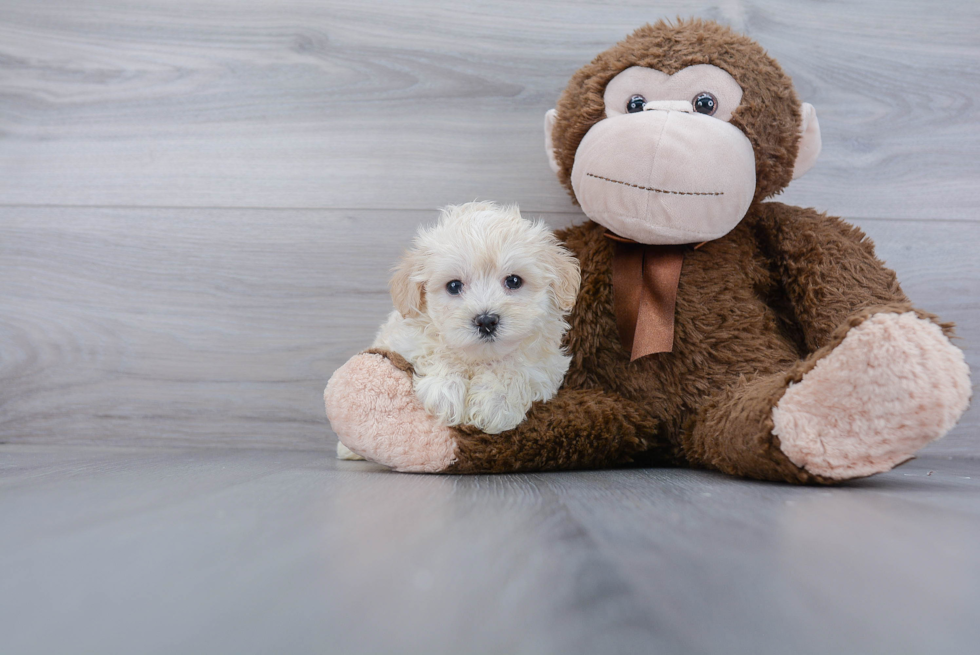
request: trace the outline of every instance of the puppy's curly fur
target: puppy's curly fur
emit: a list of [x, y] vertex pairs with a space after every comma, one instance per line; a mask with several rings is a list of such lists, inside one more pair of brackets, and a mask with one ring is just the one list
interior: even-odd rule
[[[500, 207], [488, 201], [445, 207], [437, 224], [420, 230], [413, 246], [396, 268], [390, 287], [396, 307], [380, 331], [372, 347], [396, 351], [414, 366], [414, 390], [428, 412], [448, 425], [471, 425], [493, 435], [519, 425], [533, 402], [552, 399], [562, 382], [570, 361], [560, 346], [568, 325], [564, 317], [572, 310], [580, 283], [579, 263], [542, 222], [523, 219], [517, 206]], [[493, 316], [492, 330], [479, 326], [479, 318]]]

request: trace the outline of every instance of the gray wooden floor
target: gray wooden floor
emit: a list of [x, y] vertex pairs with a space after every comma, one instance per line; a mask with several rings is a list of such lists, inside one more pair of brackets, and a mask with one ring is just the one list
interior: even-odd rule
[[378, 1], [0, 0], [0, 653], [268, 652], [775, 653], [975, 653], [980, 639], [980, 410], [973, 406], [952, 434], [890, 474], [832, 489], [805, 489], [737, 480], [708, 472], [655, 470], [459, 478], [394, 474], [369, 464], [334, 461], [320, 393], [332, 370], [364, 346], [387, 311], [386, 272], [413, 233], [440, 205], [482, 198], [513, 202], [557, 227], [583, 219], [549, 171], [543, 152], [541, 121], [574, 70], [643, 22], [682, 14], [719, 19], [757, 38], [794, 78], [801, 97], [817, 106], [824, 138], [822, 159], [780, 199], [842, 215], [868, 231], [917, 304], [956, 322], [976, 380], [980, 365], [980, 3], [887, 1], [549, 2], [446, 3]]
[[924, 653], [975, 653], [980, 637], [977, 609], [980, 605], [980, 460], [924, 457], [885, 475], [830, 490], [741, 481], [709, 472], [646, 470], [460, 478], [393, 474], [369, 464], [336, 461], [323, 451], [224, 449], [112, 449], [18, 445], [6, 447], [2, 463], [0, 615], [4, 653]]

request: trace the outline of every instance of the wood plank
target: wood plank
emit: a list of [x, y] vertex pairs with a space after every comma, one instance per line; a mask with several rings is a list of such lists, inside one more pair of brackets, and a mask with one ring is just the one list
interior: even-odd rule
[[384, 232], [371, 226], [377, 212], [314, 212], [20, 209], [3, 211], [0, 265], [5, 292], [0, 313], [3, 379], [18, 381], [3, 388], [4, 438], [42, 441], [65, 438], [71, 443], [229, 443], [283, 447], [326, 447], [321, 389], [332, 370], [367, 344], [391, 305], [386, 286], [387, 269], [413, 233], [421, 212], [396, 212]]
[[942, 10], [913, 0], [810, 3], [803, 6], [788, 0], [661, 2], [504, 2], [447, 8], [435, 2], [235, 2], [171, 0], [144, 3], [10, 0], [0, 10], [0, 204], [421, 209], [482, 197], [517, 202], [534, 211], [572, 211], [572, 206], [546, 166], [541, 132], [542, 114], [552, 106], [573, 71], [634, 28], [663, 16], [699, 15], [729, 23], [759, 39], [795, 79], [802, 97], [817, 105], [826, 145], [821, 161], [785, 195], [788, 202], [856, 217], [975, 218], [980, 199], [979, 106], [970, 99], [980, 96], [980, 4], [969, 0], [943, 2]]
[[337, 462], [328, 453], [236, 449], [144, 450], [0, 445], [0, 558], [0, 626], [6, 654], [69, 652], [128, 653], [617, 653], [973, 653], [980, 638], [976, 615], [980, 607], [980, 506], [980, 461], [925, 458], [880, 476], [832, 489], [758, 483], [700, 471], [656, 470], [455, 477], [392, 474], [367, 463]]
[[[0, 208], [0, 345], [0, 440], [28, 443], [228, 446], [321, 449], [333, 447], [322, 409], [321, 390], [333, 370], [370, 342], [375, 330], [390, 309], [386, 273], [421, 223], [435, 219], [435, 211], [357, 211]], [[880, 255], [898, 272], [910, 296], [924, 308], [957, 322], [972, 370], [980, 369], [980, 265], [973, 250], [980, 239], [980, 222], [862, 220], [858, 223], [878, 242]], [[978, 455], [978, 412], [975, 406], [952, 435], [935, 447], [947, 452]], [[556, 227], [581, 219], [577, 214], [549, 214], [545, 217]]]

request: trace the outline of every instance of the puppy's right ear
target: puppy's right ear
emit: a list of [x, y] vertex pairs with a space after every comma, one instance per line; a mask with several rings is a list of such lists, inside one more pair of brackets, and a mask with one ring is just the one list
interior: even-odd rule
[[563, 313], [570, 313], [575, 305], [581, 282], [581, 276], [579, 262], [577, 258], [562, 245], [551, 249], [549, 253], [544, 259], [552, 270], [554, 278], [551, 287], [551, 291], [559, 310]]
[[425, 311], [425, 296], [424, 285], [416, 280], [417, 276], [421, 271], [422, 263], [422, 256], [415, 250], [406, 253], [394, 270], [390, 283], [390, 291], [395, 307], [403, 317], [409, 317], [417, 316]]

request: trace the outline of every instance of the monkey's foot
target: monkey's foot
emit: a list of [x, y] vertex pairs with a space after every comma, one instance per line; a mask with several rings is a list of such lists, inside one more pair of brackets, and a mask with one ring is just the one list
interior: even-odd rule
[[910, 313], [877, 313], [847, 332], [843, 340], [796, 383], [791, 385], [773, 410], [774, 434], [779, 438], [781, 450], [794, 464], [816, 475], [836, 480], [862, 477], [885, 471], [911, 458], [917, 450], [948, 432], [966, 409], [971, 395], [969, 372], [962, 351], [951, 344], [937, 325]]
[[323, 394], [327, 416], [342, 444], [355, 454], [399, 471], [414, 472], [441, 472], [456, 460], [456, 443], [452, 429], [439, 423], [427, 413], [413, 392], [411, 373], [399, 368], [382, 353], [363, 353], [354, 356], [332, 375]]

